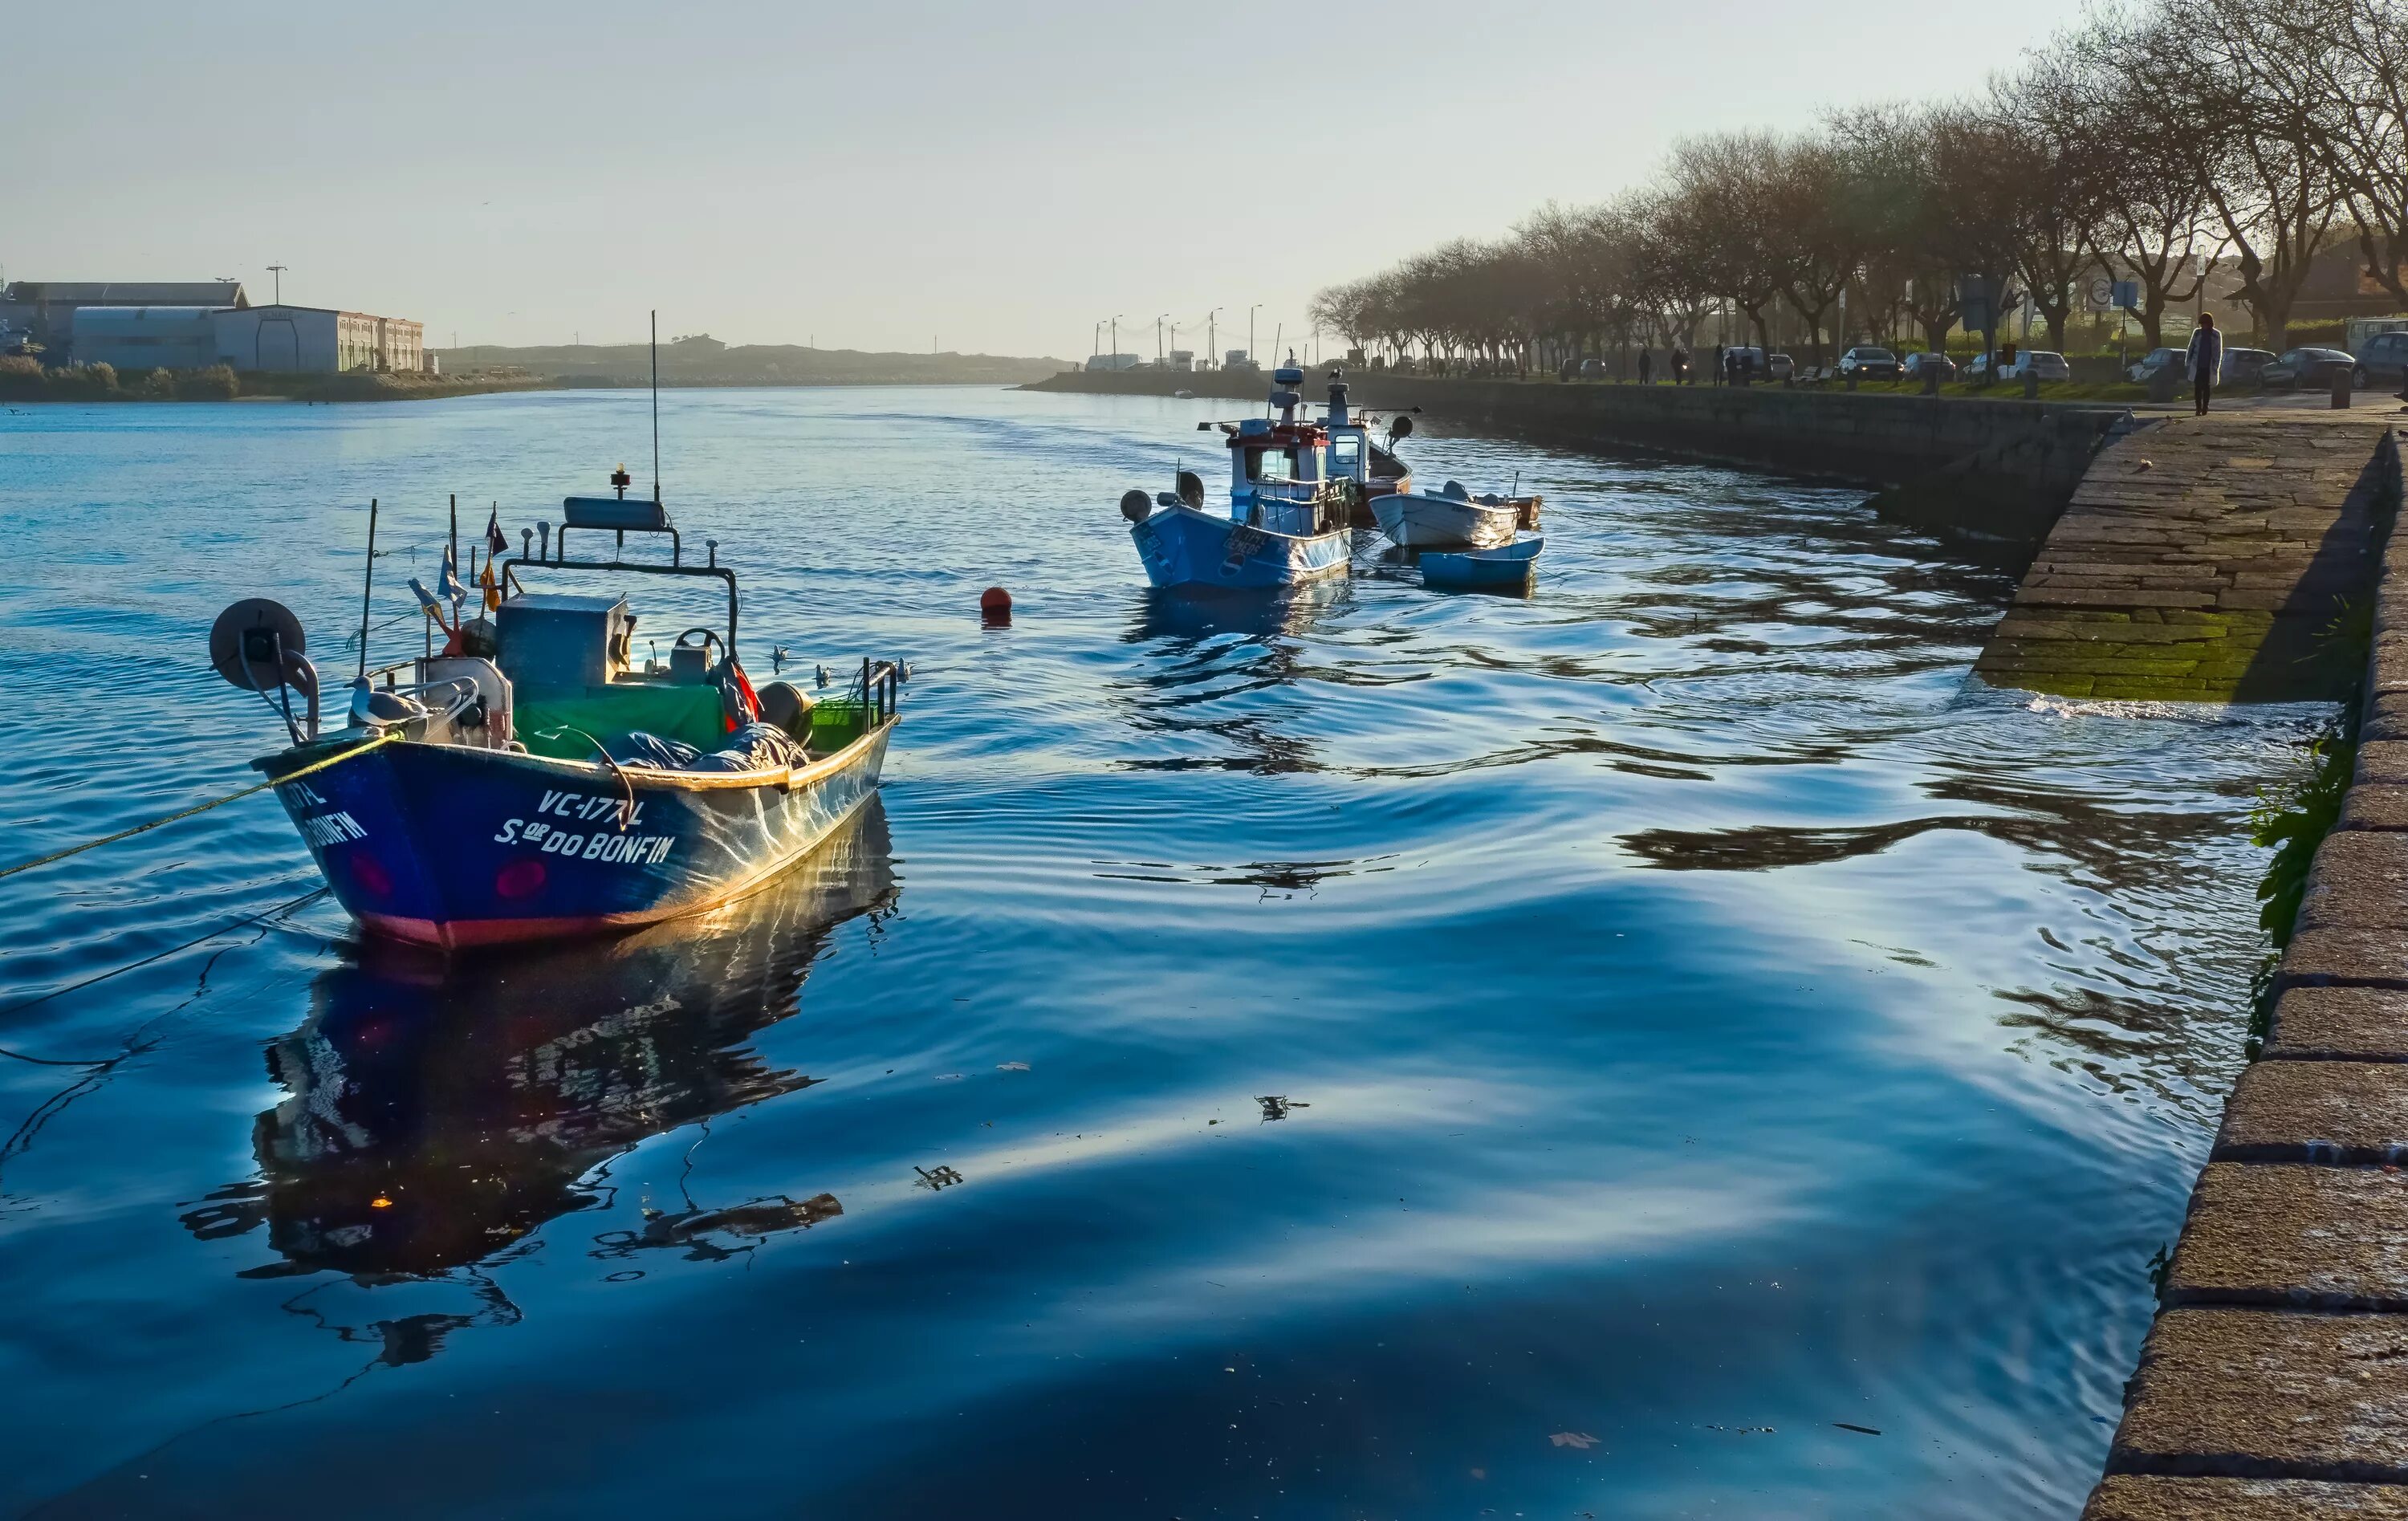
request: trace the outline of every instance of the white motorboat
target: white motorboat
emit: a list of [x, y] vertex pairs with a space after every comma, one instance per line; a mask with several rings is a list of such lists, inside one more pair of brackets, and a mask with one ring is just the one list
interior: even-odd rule
[[1459, 482], [1452, 481], [1439, 494], [1401, 491], [1370, 498], [1369, 505], [1381, 532], [1399, 547], [1411, 549], [1487, 549], [1510, 543], [1526, 519], [1535, 523], [1539, 499], [1470, 495]]

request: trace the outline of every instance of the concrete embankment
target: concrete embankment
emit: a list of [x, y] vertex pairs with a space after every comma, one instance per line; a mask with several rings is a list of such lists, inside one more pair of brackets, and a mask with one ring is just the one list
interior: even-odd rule
[[2353, 412], [2282, 410], [2165, 419], [2114, 441], [2083, 477], [1975, 668], [1995, 683], [2076, 696], [2223, 701], [2339, 700], [2357, 690], [2358, 674], [2354, 645], [2332, 635], [2336, 619], [2372, 589], [2380, 524], [2398, 467], [2377, 442], [2389, 438], [2388, 423]]
[[2262, 1051], [2237, 1083], [2163, 1281], [2160, 1313], [2145, 1344], [2088, 1521], [2256, 1521], [2279, 1517], [2408, 1516], [2408, 539], [2392, 531], [2401, 495], [2400, 443], [2388, 428], [2374, 437], [2369, 470], [2358, 431], [2327, 432], [2323, 444], [2350, 466], [2351, 490], [2372, 489], [2372, 531], [2384, 544], [2372, 610], [2373, 634], [2355, 710], [2358, 748], [2335, 826], [2318, 845], [2272, 993], [2275, 999]]
[[[1444, 422], [1567, 448], [1656, 452], [1887, 488], [1872, 500], [1882, 513], [1933, 531], [2031, 551], [2038, 547], [2102, 442], [2129, 417], [2123, 408], [1782, 387], [1652, 386], [1437, 378], [1360, 370], [1348, 376], [1355, 403], [1383, 410], [1417, 407]], [[1268, 381], [1246, 374], [1142, 372], [1065, 372], [1026, 389], [1085, 394], [1168, 395], [1180, 391], [1259, 404]]]

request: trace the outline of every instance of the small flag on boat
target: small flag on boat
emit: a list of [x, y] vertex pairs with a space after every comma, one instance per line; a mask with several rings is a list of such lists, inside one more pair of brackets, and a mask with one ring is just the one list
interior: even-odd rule
[[487, 613], [497, 613], [501, 606], [502, 598], [493, 567], [493, 561], [488, 559], [483, 567], [480, 576], [484, 609]]
[[490, 555], [499, 555], [508, 552], [508, 540], [498, 523], [498, 505], [496, 501], [489, 517], [486, 538]]
[[446, 545], [437, 589], [445, 599], [456, 603], [465, 598], [466, 593], [459, 578], [453, 549]]

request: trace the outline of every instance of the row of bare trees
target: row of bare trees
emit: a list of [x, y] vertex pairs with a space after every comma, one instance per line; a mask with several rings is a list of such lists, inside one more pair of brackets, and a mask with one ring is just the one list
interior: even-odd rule
[[1692, 348], [1708, 313], [1733, 312], [1769, 347], [1773, 315], [1794, 315], [1821, 364], [1824, 336], [1914, 334], [1935, 350], [1964, 317], [1967, 291], [1990, 291], [1989, 320], [2028, 299], [2057, 350], [2096, 279], [2133, 280], [2147, 343], [2162, 343], [2165, 315], [2198, 298], [2209, 263], [2230, 275], [2260, 334], [2279, 349], [2314, 258], [2334, 244], [2351, 244], [2367, 275], [2408, 310], [2408, 0], [2145, 0], [2095, 13], [1970, 99], [1837, 110], [1804, 133], [1733, 132], [1679, 143], [1653, 183], [1596, 206], [1547, 206], [1496, 240], [1456, 239], [1368, 278], [1318, 292], [1311, 311], [1316, 326], [1365, 348], [1524, 370], [1541, 354], [1572, 357], [1641, 344]]

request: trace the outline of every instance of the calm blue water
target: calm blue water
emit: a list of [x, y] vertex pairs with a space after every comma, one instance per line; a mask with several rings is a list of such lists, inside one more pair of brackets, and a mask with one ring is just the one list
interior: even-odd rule
[[[825, 1517], [2071, 1516], [2095, 1476], [2149, 1312], [2148, 1258], [2171, 1237], [2240, 1048], [2256, 936], [2243, 813], [2292, 764], [2300, 711], [2217, 716], [2036, 703], [1971, 684], [1967, 668], [2011, 581], [1869, 518], [1853, 495], [1709, 468], [1599, 460], [1425, 431], [1406, 450], [1423, 475], [1542, 490], [1550, 543], [1531, 598], [1432, 595], [1362, 542], [1353, 581], [1296, 605], [1197, 610], [1147, 594], [1114, 500], [1211, 452], [1192, 425], [1229, 405], [937, 389], [671, 394], [662, 403], [671, 509], [746, 573], [748, 665], [898, 654], [916, 664], [882, 811], [791, 885], [710, 923], [438, 974], [361, 948], [315, 885], [308, 855], [264, 796], [0, 884], [1, 1508], [41, 1514]], [[279, 405], [23, 409], [0, 416], [1, 854], [13, 861], [234, 788], [275, 726], [204, 667], [204, 630], [227, 600], [272, 593], [301, 613], [322, 667], [348, 668], [368, 497], [383, 501], [376, 653], [401, 656], [420, 639], [401, 580], [431, 572], [450, 492], [471, 536], [494, 501], [514, 533], [649, 452], [642, 395], [586, 393], [336, 409]], [[996, 582], [1019, 603], [1008, 632], [981, 628], [976, 595]], [[637, 588], [651, 631], [708, 619]]]

